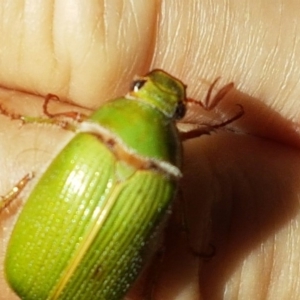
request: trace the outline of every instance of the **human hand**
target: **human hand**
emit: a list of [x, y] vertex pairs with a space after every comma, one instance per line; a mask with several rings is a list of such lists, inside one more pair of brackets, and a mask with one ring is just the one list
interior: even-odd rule
[[[226, 100], [227, 105], [242, 104], [246, 115], [234, 124], [237, 130], [248, 134], [238, 134], [222, 131], [184, 143], [185, 149], [184, 178], [181, 184], [182, 198], [185, 206], [191, 246], [202, 252], [209, 250], [209, 242], [216, 248], [215, 256], [208, 260], [193, 255], [174, 216], [166, 236], [166, 253], [153, 290], [154, 298], [160, 299], [278, 299], [299, 297], [298, 284], [299, 223], [298, 205], [299, 139], [298, 102], [299, 44], [297, 39], [299, 14], [296, 0], [277, 4], [237, 1], [224, 2], [194, 1], [184, 2], [180, 1], [148, 2], [111, 2], [107, 3], [81, 2], [45, 3], [27, 2], [25, 7], [17, 7], [12, 1], [1, 5], [3, 25], [1, 31], [0, 73], [1, 91], [0, 101], [13, 110], [27, 115], [40, 114], [44, 94], [55, 93], [61, 98], [89, 108], [95, 108], [108, 99], [126, 93], [129, 83], [135, 74], [143, 74], [156, 67], [166, 70], [187, 84], [189, 97], [202, 100], [207, 90], [208, 84], [220, 75], [223, 83], [234, 81], [238, 90], [229, 94]], [[67, 132], [51, 126], [26, 125], [19, 128], [19, 123], [0, 116], [1, 134], [2, 194], [29, 171], [41, 172], [70, 136]], [[19, 200], [1, 214], [2, 249], [5, 249], [11, 229], [21, 205]], [[2, 299], [17, 299], [5, 288], [0, 286]], [[139, 293], [135, 298], [142, 299]]]

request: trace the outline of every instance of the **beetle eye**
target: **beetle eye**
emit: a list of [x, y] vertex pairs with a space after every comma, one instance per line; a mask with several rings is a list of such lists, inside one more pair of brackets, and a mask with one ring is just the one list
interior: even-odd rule
[[186, 112], [186, 106], [182, 101], [178, 103], [175, 113], [175, 119], [179, 119], [183, 118]]
[[146, 80], [142, 79], [138, 80], [133, 81], [131, 88], [131, 92], [132, 91], [136, 92], [143, 87], [146, 82]]

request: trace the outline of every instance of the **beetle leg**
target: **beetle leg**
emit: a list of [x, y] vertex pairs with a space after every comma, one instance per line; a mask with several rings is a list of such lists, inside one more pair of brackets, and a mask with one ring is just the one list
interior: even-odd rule
[[185, 131], [180, 132], [181, 139], [184, 141], [186, 140], [195, 138], [205, 134], [209, 134], [208, 135], [217, 129], [224, 127], [233, 122], [237, 120], [243, 116], [245, 112], [243, 106], [239, 104], [235, 104], [239, 107], [239, 111], [232, 117], [218, 123], [212, 124], [205, 123], [199, 124], [190, 124], [192, 127], [192, 129]]
[[32, 173], [28, 173], [5, 195], [4, 196], [0, 196], [0, 213], [5, 208], [15, 199], [16, 199], [26, 186], [29, 181], [34, 177], [34, 174]]
[[213, 98], [212, 96], [212, 92], [215, 87], [216, 83], [219, 81], [220, 77], [219, 77], [215, 79], [215, 80], [210, 86], [207, 92], [204, 102], [198, 101], [191, 98], [187, 98], [187, 103], [192, 103], [200, 106], [207, 110], [211, 110], [217, 106], [218, 104], [234, 86], [234, 82], [231, 82], [222, 87]]
[[1, 114], [13, 120], [19, 120], [23, 122], [24, 122], [22, 118], [23, 117], [22, 115], [10, 112], [1, 104], [3, 103], [0, 103], [0, 114]]
[[18, 120], [25, 124], [32, 123], [47, 124], [51, 124], [56, 125], [62, 128], [67, 130], [74, 131], [77, 129], [77, 125], [88, 118], [88, 116], [82, 113], [74, 111], [70, 111], [58, 113], [51, 113], [48, 108], [50, 101], [55, 101], [60, 102], [60, 100], [57, 96], [52, 94], [49, 94], [44, 98], [43, 109], [44, 114], [48, 117], [36, 117], [26, 116], [8, 111], [0, 102], [0, 114], [6, 116], [12, 120]]
[[181, 229], [182, 231], [185, 235], [189, 251], [191, 251], [193, 255], [203, 259], [208, 259], [212, 258], [215, 254], [215, 247], [211, 244], [209, 245], [210, 249], [210, 250], [206, 252], [197, 250], [192, 244], [190, 237], [189, 227], [187, 215], [187, 211], [183, 194], [182, 190], [179, 190], [179, 194], [178, 199], [179, 199], [178, 204], [179, 208], [178, 209], [179, 214], [180, 212], [180, 217]]
[[72, 119], [72, 120], [77, 122], [81, 122], [87, 119], [88, 117], [88, 115], [75, 111], [71, 111], [59, 113], [51, 113], [48, 108], [50, 100], [51, 101], [61, 102], [61, 101], [58, 96], [57, 96], [53, 94], [49, 94], [45, 97], [43, 105], [43, 110], [44, 114], [50, 118], [64, 117]]
[[[184, 120], [178, 122], [178, 126], [182, 140], [185, 140], [195, 138], [205, 134], [209, 134], [219, 128], [224, 127], [229, 124], [239, 119], [244, 113], [244, 109], [242, 105], [237, 104], [239, 110], [234, 116], [224, 120], [218, 123], [208, 122], [204, 123], [199, 121], [199, 120], [188, 117]], [[212, 97], [212, 92], [214, 88], [220, 77], [218, 77], [210, 86], [208, 90], [205, 98], [203, 102], [195, 100], [190, 98], [186, 99], [187, 105], [193, 106], [209, 111], [213, 110], [224, 98], [234, 87], [233, 81], [227, 84], [218, 91], [216, 95]], [[183, 129], [187, 125], [189, 129]], [[192, 106], [191, 109], [192, 112]], [[201, 111], [198, 112], [201, 113]]]
[[220, 78], [219, 76], [213, 83], [210, 87], [207, 94], [205, 101], [205, 108], [208, 110], [210, 110], [217, 106], [219, 102], [223, 99], [230, 90], [234, 87], [234, 83], [232, 82], [229, 83], [220, 89], [216, 95], [212, 98], [211, 97], [211, 93], [215, 85]]

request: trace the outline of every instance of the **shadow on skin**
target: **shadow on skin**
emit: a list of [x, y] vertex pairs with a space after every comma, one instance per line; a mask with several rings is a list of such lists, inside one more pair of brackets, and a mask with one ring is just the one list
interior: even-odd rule
[[[287, 243], [288, 239], [276, 241], [277, 234], [299, 217], [298, 189], [300, 174], [300, 156], [297, 148], [300, 144], [300, 140], [295, 125], [267, 107], [262, 103], [234, 89], [218, 107], [221, 112], [231, 111], [235, 103], [243, 105], [245, 112], [243, 117], [226, 128], [184, 143], [185, 156], [184, 161], [184, 174], [181, 185], [188, 229], [187, 233], [192, 247], [200, 252], [208, 253], [212, 244], [215, 248], [215, 255], [209, 259], [194, 256], [187, 243], [186, 232], [182, 231], [181, 215], [183, 208], [181, 203], [176, 205], [167, 228], [163, 260], [157, 264], [158, 272], [154, 280], [153, 299], [175, 299], [180, 295], [184, 295], [184, 289], [191, 299], [200, 295], [205, 299], [223, 299], [225, 294], [232, 289], [232, 296], [240, 292], [237, 282], [235, 287], [231, 282], [243, 275], [247, 285], [247, 267], [243, 270], [243, 264], [250, 266], [254, 256], [260, 258], [249, 275], [258, 274], [257, 278], [250, 279], [248, 287], [253, 295], [266, 292], [273, 270], [271, 266], [276, 256], [276, 243]], [[279, 286], [281, 282], [275, 282], [275, 286]], [[260, 284], [265, 277], [265, 284]]]

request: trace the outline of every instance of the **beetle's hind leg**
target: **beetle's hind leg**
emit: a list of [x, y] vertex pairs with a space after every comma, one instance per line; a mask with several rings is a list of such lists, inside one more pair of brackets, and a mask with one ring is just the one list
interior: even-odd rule
[[5, 195], [4, 196], [0, 196], [0, 213], [16, 199], [26, 186], [30, 180], [34, 177], [34, 174], [32, 173], [28, 173]]

